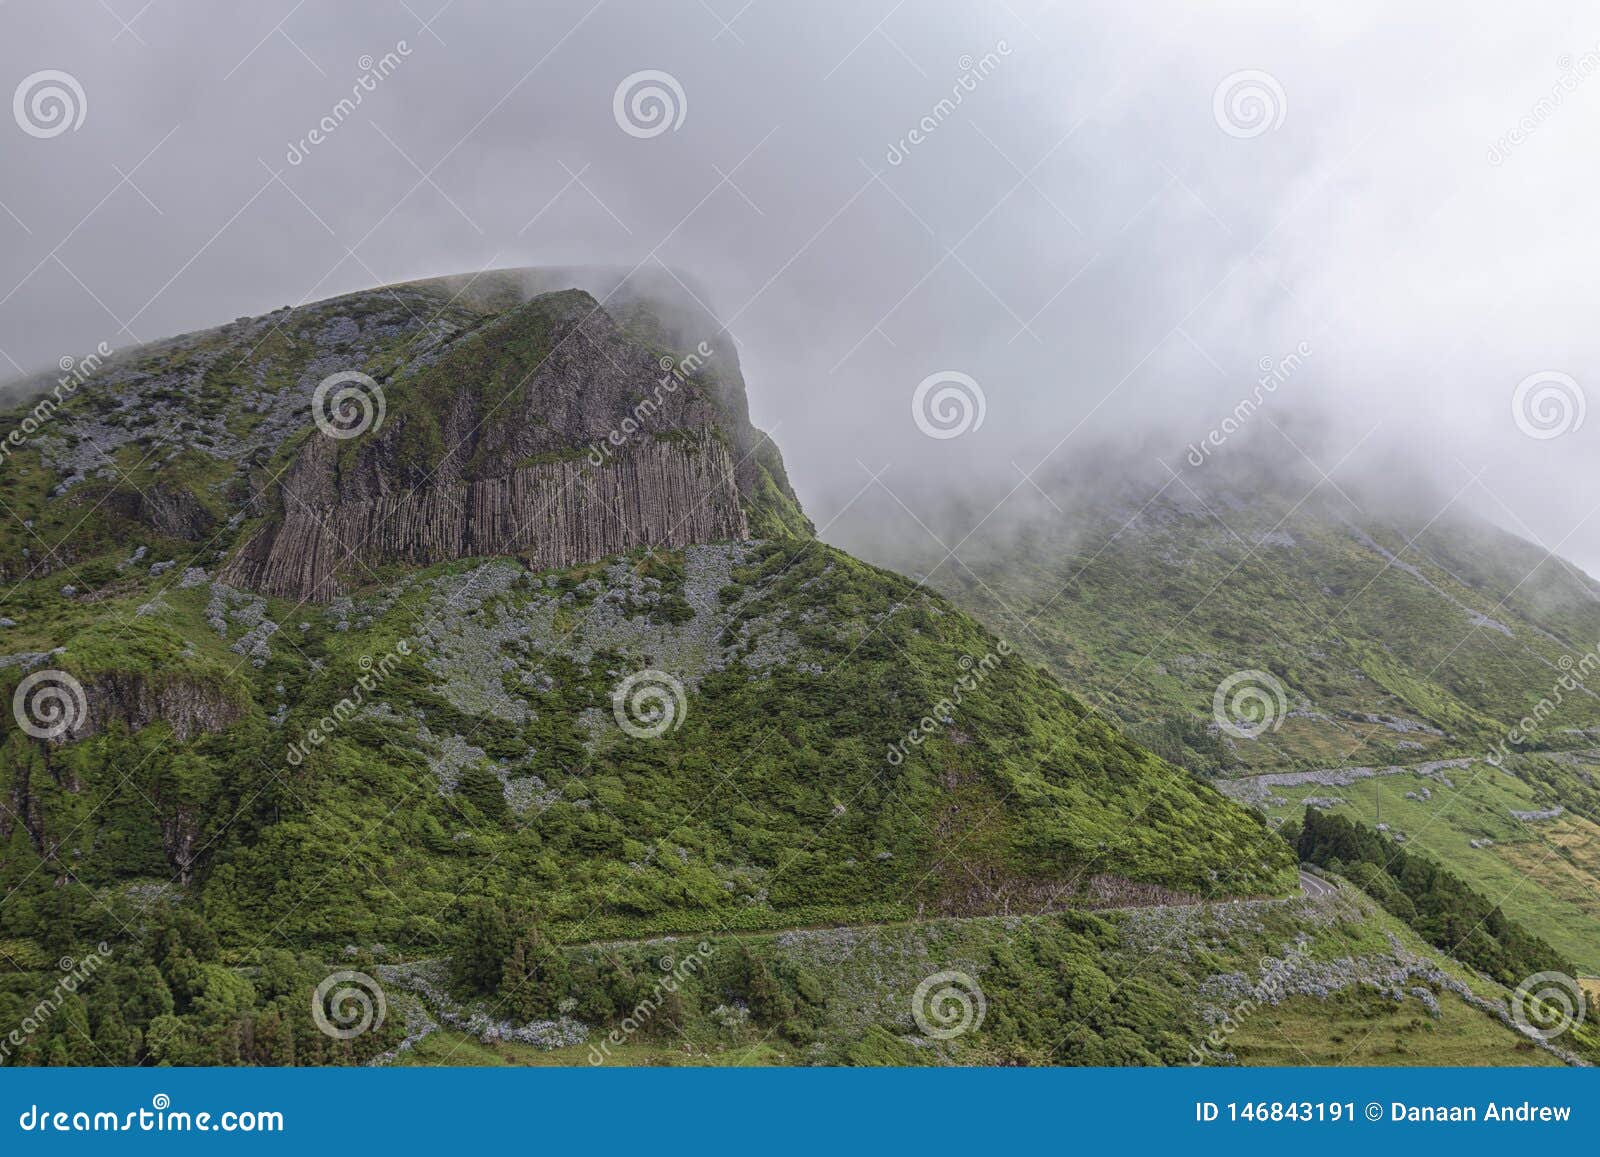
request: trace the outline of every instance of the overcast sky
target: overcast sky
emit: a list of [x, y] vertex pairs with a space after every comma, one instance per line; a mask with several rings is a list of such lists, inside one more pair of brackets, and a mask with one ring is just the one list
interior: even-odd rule
[[[173, 0], [0, 0], [0, 94], [15, 93], [0, 166], [0, 374], [382, 283], [495, 266], [596, 263], [673, 267], [696, 279], [740, 342], [755, 420], [776, 434], [804, 503], [831, 538], [854, 545], [897, 500], [927, 516], [952, 491], [987, 509], [1108, 441], [1174, 467], [1254, 389], [1263, 362], [1296, 362], [1249, 424], [1251, 437], [1295, 440], [1338, 479], [1396, 452], [1429, 470], [1445, 499], [1485, 513], [1600, 573], [1600, 413], [1577, 421], [1599, 384], [1595, 254], [1600, 12], [1593, 3], [1225, 4], [1011, 0], [554, 0], [514, 5], [474, 0], [271, 1], [230, 7]], [[912, 418], [919, 382], [948, 375], [923, 393], [924, 422]], [[368, 75], [358, 108], [337, 110]]]

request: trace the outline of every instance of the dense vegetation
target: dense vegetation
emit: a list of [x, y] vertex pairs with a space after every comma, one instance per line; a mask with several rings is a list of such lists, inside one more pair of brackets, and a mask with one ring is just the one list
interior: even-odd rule
[[[72, 899], [74, 892], [62, 887], [56, 894], [54, 946], [70, 944], [76, 972], [88, 974], [80, 984], [36, 946], [0, 941], [1, 957], [11, 968], [0, 971], [0, 1022], [17, 1031], [16, 1048], [0, 1043], [0, 1065], [300, 1065], [361, 1063], [398, 1042], [397, 1024], [346, 1041], [321, 1032], [308, 1014], [308, 996], [328, 974], [328, 966], [315, 956], [263, 945], [253, 950], [246, 968], [231, 962], [198, 912], [162, 904], [142, 912], [120, 901], [104, 910]], [[140, 920], [142, 935], [130, 938], [122, 924], [125, 919]], [[83, 942], [84, 934], [104, 936], [105, 954]]]
[[[328, 370], [361, 367], [383, 384], [408, 483], [423, 479], [442, 454], [438, 416], [454, 399], [491, 408], [551, 355], [550, 328], [576, 308], [571, 294], [512, 308], [425, 284], [288, 311], [150, 348], [116, 363], [10, 463], [0, 497], [32, 524], [6, 527], [12, 544], [0, 692], [7, 702], [31, 671], [60, 671], [83, 687], [85, 718], [69, 735], [38, 739], [6, 721], [0, 739], [0, 936], [17, 1002], [51, 977], [42, 964], [104, 942], [114, 962], [85, 985], [144, 1013], [88, 1031], [110, 1056], [172, 1061], [360, 1059], [396, 1043], [386, 1035], [328, 1053], [271, 1020], [316, 971], [350, 960], [384, 966], [449, 955], [457, 927], [476, 927], [503, 957], [456, 977], [458, 989], [488, 994], [509, 972], [523, 979], [516, 1016], [540, 1014], [560, 990], [626, 991], [615, 979], [561, 980], [560, 952], [599, 937], [795, 928], [1169, 899], [1283, 894], [1293, 889], [1293, 858], [1259, 818], [1141, 748], [944, 599], [812, 540], [770, 443], [740, 445], [751, 524], [772, 540], [640, 552], [539, 573], [513, 559], [464, 559], [420, 571], [400, 565], [354, 574], [360, 589], [323, 607], [267, 598], [217, 580], [221, 565], [274, 507], [270, 481], [311, 438], [305, 397]], [[640, 672], [675, 685], [677, 725], [654, 738], [619, 728], [613, 692]], [[736, 367], [726, 358], [684, 389], [708, 389], [733, 441], [752, 439]], [[470, 914], [502, 910], [539, 929], [505, 937]], [[581, 385], [586, 347], [575, 342], [559, 368]], [[760, 1010], [762, 972], [729, 989]], [[657, 350], [629, 348], [648, 391]], [[609, 406], [632, 396], [608, 361]], [[353, 438], [336, 449], [352, 461], [366, 443]]]
[[[383, 1024], [344, 1041], [314, 1029], [305, 999], [332, 966], [304, 953], [263, 947], [234, 965], [198, 914], [180, 907], [148, 912], [143, 943], [121, 947], [75, 993], [51, 995], [47, 962], [30, 958], [28, 973], [0, 974], [0, 1017], [39, 1022], [8, 1063], [77, 1064], [163, 1063], [348, 1064], [388, 1058], [423, 1064], [1066, 1064], [1228, 1063], [1234, 1040], [1284, 1042], [1262, 1026], [1286, 1020], [1311, 1036], [1318, 1021], [1342, 1025], [1338, 1039], [1305, 1044], [1331, 1063], [1381, 1030], [1362, 1057], [1384, 1063], [1534, 1063], [1547, 1059], [1497, 1021], [1461, 1004], [1436, 981], [1399, 998], [1388, 991], [1392, 969], [1419, 947], [1409, 932], [1364, 901], [1348, 895], [1329, 902], [1292, 900], [1228, 907], [939, 920], [892, 926], [555, 946], [529, 910], [487, 899], [454, 906], [445, 959], [386, 966], [365, 949], [341, 955], [336, 967], [368, 974], [387, 994]], [[1218, 979], [1251, 978], [1274, 960], [1316, 968], [1314, 984], [1336, 988], [1319, 999], [1256, 990], [1240, 998], [1209, 995]], [[950, 991], [967, 995], [961, 1031], [944, 1040], [925, 1034], [916, 1021], [918, 990], [929, 977], [955, 971]], [[99, 918], [107, 930], [137, 914], [121, 904]], [[450, 1024], [420, 1031], [453, 1006], [460, 1013]], [[537, 1042], [516, 1035], [524, 1024], [538, 1031]], [[1432, 1009], [1415, 992], [1434, 993]]]
[[1370, 829], [1382, 824], [1386, 838], [1445, 867], [1479, 893], [1498, 899], [1507, 915], [1577, 965], [1583, 975], [1600, 975], [1600, 827], [1580, 805], [1591, 796], [1600, 753], [1525, 754], [1503, 769], [1480, 760], [1458, 766], [1405, 769], [1350, 782], [1287, 784], [1274, 780], [1235, 779], [1221, 782], [1223, 789], [1243, 800], [1259, 800], [1271, 823], [1298, 823], [1307, 801]]
[[[48, 740], [0, 723], [0, 1024], [31, 1025], [4, 1063], [351, 1064], [401, 1055], [440, 1062], [526, 1031], [546, 1050], [651, 1012], [622, 1045], [649, 1060], [740, 1054], [834, 1063], [1180, 1063], [1205, 1031], [1206, 984], [1246, 976], [1265, 956], [1310, 943], [1356, 988], [1394, 964], [1392, 930], [1372, 905], [1307, 908], [1295, 895], [1295, 855], [1260, 816], [1190, 775], [1178, 758], [1220, 769], [1235, 752], [1187, 708], [1146, 712], [1148, 727], [1122, 729], [938, 594], [813, 540], [773, 447], [748, 429], [737, 370], [715, 363], [698, 381], [734, 429], [753, 540], [648, 550], [548, 572], [507, 557], [360, 571], [352, 595], [314, 606], [234, 590], [215, 576], [272, 506], [268, 484], [308, 439], [305, 397], [328, 370], [362, 366], [387, 386], [408, 482], [424, 479], [443, 451], [438, 418], [464, 380], [477, 403], [504, 396], [550, 353], [548, 319], [507, 291], [466, 294], [422, 284], [270, 315], [138, 352], [12, 459], [0, 477], [5, 595], [0, 700], [40, 669], [64, 672], [85, 689], [83, 726]], [[1377, 871], [1363, 837], [1330, 828], [1312, 852], [1357, 874], [1386, 907], [1438, 945], [1465, 919], [1463, 957], [1500, 979], [1551, 953], [1446, 873]], [[955, 1046], [916, 1036], [907, 1003], [920, 980], [953, 967], [982, 981], [988, 1016]], [[394, 1002], [383, 1026], [344, 1041], [315, 1026], [307, 996], [340, 970], [380, 978]], [[640, 673], [667, 687], [676, 714], [662, 735], [630, 732], [613, 693]], [[662, 959], [705, 945], [704, 964], [662, 996]], [[632, 316], [650, 354], [680, 339]], [[1140, 921], [1169, 903], [1175, 927], [1155, 936]], [[1291, 686], [1313, 691], [1313, 676], [1285, 667]]]
[[[683, 558], [663, 555], [543, 577], [503, 562], [473, 612], [437, 610], [485, 572], [464, 565], [412, 584], [363, 630], [340, 630], [329, 615], [263, 663], [244, 698], [250, 710], [223, 731], [176, 743], [167, 723], [134, 730], [114, 719], [98, 734], [57, 748], [11, 730], [2, 745], [13, 791], [22, 792], [29, 822], [13, 824], [0, 878], [15, 895], [0, 911], [0, 935], [37, 937], [42, 924], [30, 915], [64, 874], [89, 893], [182, 876], [225, 944], [251, 944], [266, 930], [301, 945], [436, 945], [455, 895], [500, 896], [535, 906], [556, 939], [728, 926], [754, 928], [943, 912], [978, 912], [1079, 891], [1100, 875], [1198, 894], [1259, 894], [1289, 887], [1291, 859], [1261, 820], [1122, 738], [1037, 669], [1011, 659], [992, 666], [952, 719], [895, 762], [890, 747], [948, 696], [975, 656], [994, 655], [997, 642], [969, 619], [898, 579], [825, 547], [769, 545], [745, 552], [713, 605], [683, 626]], [[666, 645], [677, 629], [733, 647], [722, 670], [686, 648], [672, 660], [693, 688], [682, 728], [658, 739], [632, 739], [610, 724], [610, 692], [622, 674], [670, 657], [598, 645], [624, 628]], [[132, 618], [131, 647], [115, 656], [70, 636], [60, 662], [93, 687], [129, 664], [225, 670], [224, 640], [196, 625], [208, 603], [199, 590], [168, 592], [166, 614]], [[283, 750], [351, 692], [365, 656], [383, 655], [432, 613], [448, 616], [382, 684], [377, 702], [292, 766]], [[655, 600], [619, 615], [607, 591], [656, 575]], [[526, 648], [490, 636], [505, 622], [533, 623]], [[510, 688], [530, 708], [520, 722], [493, 709]], [[465, 757], [445, 774], [440, 737], [459, 736]], [[508, 779], [528, 782], [539, 802], [512, 806]], [[287, 714], [269, 723], [258, 702], [284, 702]], [[556, 610], [567, 617], [563, 636], [539, 625]]]
[[1297, 840], [1301, 861], [1317, 864], [1350, 878], [1437, 948], [1511, 987], [1537, 972], [1554, 971], [1572, 975], [1576, 970], [1550, 946], [1505, 917], [1499, 906], [1469, 887], [1454, 874], [1425, 858], [1408, 853], [1378, 833], [1338, 816], [1308, 807]]
[[[1281, 467], [1246, 444], [1176, 482], [1164, 473], [1131, 481], [1123, 468], [1041, 481], [1053, 497], [1037, 518], [980, 528], [962, 550], [963, 566], [934, 567], [940, 556], [885, 540], [861, 544], [860, 554], [909, 573], [931, 572], [930, 583], [1008, 635], [1161, 756], [1206, 774], [1231, 775], [1276, 769], [1411, 762], [1494, 751], [1521, 718], [1537, 711], [1538, 725], [1512, 747], [1519, 751], [1586, 749], [1600, 740], [1600, 694], [1577, 685], [1600, 665], [1600, 590], [1592, 579], [1529, 543], [1455, 509], [1430, 519], [1444, 500], [1417, 517], [1395, 508], [1402, 495], [1356, 493], [1360, 511], [1311, 473]], [[1217, 732], [1213, 696], [1221, 680], [1239, 670], [1264, 672], [1282, 685], [1287, 713], [1248, 740]]]
[[[881, 1021], [863, 1025], [857, 1039], [843, 1041], [829, 1036], [830, 1005], [850, 998], [824, 968], [777, 953], [771, 941], [726, 939], [701, 942], [702, 967], [680, 972], [683, 983], [662, 990], [661, 951], [669, 946], [693, 953], [693, 944], [616, 945], [563, 955], [548, 947], [526, 919], [492, 905], [472, 911], [454, 942], [457, 983], [522, 1021], [571, 1013], [590, 1024], [619, 1024], [634, 1016], [649, 1041], [670, 1046], [688, 1038], [720, 1008], [744, 1030], [737, 1038], [791, 1051], [819, 1050], [828, 1063], [913, 1065], [937, 1062], [940, 1053], [904, 1039], [902, 1022], [910, 1010], [885, 1002]], [[1135, 974], [1122, 953], [1117, 925], [1084, 912], [1054, 918], [1013, 921], [1004, 928], [947, 929], [945, 935], [976, 938], [962, 951], [962, 960], [982, 982], [985, 1004], [979, 1049], [992, 1064], [1156, 1065], [1182, 1063], [1201, 1028], [1187, 993], [1191, 978], [1173, 957], [1150, 961]]]

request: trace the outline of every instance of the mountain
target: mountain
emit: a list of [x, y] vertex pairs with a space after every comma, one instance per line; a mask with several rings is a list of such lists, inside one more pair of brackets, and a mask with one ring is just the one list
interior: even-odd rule
[[[1392, 902], [1358, 838], [1309, 824], [1290, 846], [1260, 814], [1160, 756], [941, 594], [816, 540], [772, 443], [752, 426], [736, 349], [693, 293], [594, 270], [519, 270], [393, 286], [249, 319], [121, 354], [61, 382], [15, 383], [0, 498], [6, 512], [0, 689], [13, 703], [0, 738], [0, 1017], [23, 1027], [0, 1045], [0, 1063], [96, 1064], [547, 1063], [1563, 1063], [1600, 1052], [1586, 1025], [1552, 1042], [1528, 1031], [1530, 1003], [1508, 981], [1560, 955], [1541, 939], [1498, 924], [1458, 962], [1423, 912]], [[1434, 890], [1467, 911], [1477, 899], [1441, 876]], [[1296, 847], [1324, 873], [1296, 872]]]
[[[815, 540], [772, 443], [751, 426], [735, 348], [706, 313], [615, 281], [599, 298], [545, 270], [398, 285], [239, 321], [112, 357], [51, 410], [27, 382], [0, 488], [6, 511], [0, 689], [13, 704], [0, 745], [0, 951], [10, 963], [0, 1013], [30, 1009], [55, 957], [106, 959], [85, 998], [72, 993], [12, 1060], [55, 1063], [334, 1062], [393, 1056], [462, 999], [482, 1000], [474, 1036], [520, 1033], [548, 1044], [599, 1032], [646, 974], [595, 973], [588, 943], [673, 933], [720, 937], [729, 959], [713, 1000], [760, 1034], [824, 1046], [790, 1004], [829, 1004], [824, 982], [748, 953], [737, 933], [844, 925], [902, 926], [1215, 901], [1299, 904], [1293, 852], [1255, 814], [1142, 748], [944, 598]], [[352, 971], [398, 1008], [381, 1032], [332, 1033]], [[1029, 1000], [1030, 974], [970, 960], [1001, 1011]], [[1114, 934], [1109, 924], [1075, 948], [1072, 916], [1037, 966]], [[1024, 1042], [1035, 1060], [1062, 1021], [1044, 1020]], [[1125, 1037], [1133, 1007], [1108, 1016], [1101, 1041]], [[1176, 1037], [1143, 1059], [1181, 1059]]]
[[1564, 559], [1416, 487], [1329, 483], [1244, 444], [1180, 474], [1138, 477], [1124, 470], [1069, 469], [1046, 481], [1037, 514], [986, 524], [947, 561], [943, 549], [898, 548], [869, 554], [877, 561], [917, 574], [1014, 640], [1020, 652], [1047, 664], [1132, 737], [1280, 822], [1297, 823], [1308, 805], [1357, 819], [1444, 865], [1591, 974], [1600, 972], [1600, 656], [1600, 585]]

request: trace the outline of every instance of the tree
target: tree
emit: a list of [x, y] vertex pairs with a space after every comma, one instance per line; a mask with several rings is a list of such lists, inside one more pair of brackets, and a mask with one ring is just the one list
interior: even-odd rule
[[452, 959], [455, 983], [477, 994], [491, 994], [498, 987], [516, 939], [504, 908], [494, 900], [482, 900], [469, 909], [454, 946]]
[[516, 940], [500, 978], [499, 990], [511, 1014], [518, 1019], [526, 1021], [554, 1014], [560, 1001], [569, 992], [572, 974], [562, 953], [547, 941], [536, 928], [530, 928]]

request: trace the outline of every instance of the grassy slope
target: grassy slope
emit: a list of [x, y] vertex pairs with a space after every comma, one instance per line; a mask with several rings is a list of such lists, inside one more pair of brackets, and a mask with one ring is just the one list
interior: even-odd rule
[[1266, 809], [1273, 821], [1299, 818], [1307, 795], [1345, 801], [1331, 810], [1371, 825], [1382, 822], [1394, 833], [1405, 837], [1405, 848], [1423, 853], [1447, 867], [1589, 973], [1600, 971], [1600, 826], [1572, 812], [1550, 820], [1518, 821], [1511, 812], [1540, 812], [1546, 804], [1529, 784], [1479, 761], [1468, 768], [1446, 772], [1453, 786], [1445, 786], [1438, 777], [1406, 773], [1372, 778], [1347, 787], [1296, 786], [1272, 788], [1276, 802]]
[[[1286, 853], [1254, 818], [1122, 738], [1041, 671], [1014, 657], [977, 681], [958, 708], [940, 705], [997, 644], [971, 620], [902, 579], [801, 539], [758, 551], [688, 607], [682, 555], [636, 559], [626, 579], [599, 565], [562, 575], [517, 575], [478, 601], [472, 561], [413, 576], [389, 567], [360, 598], [328, 608], [290, 605], [179, 578], [190, 565], [210, 572], [254, 527], [227, 517], [287, 463], [308, 433], [305, 418], [282, 405], [329, 369], [359, 366], [389, 384], [389, 410], [419, 468], [440, 451], [431, 421], [455, 382], [502, 393], [538, 364], [573, 295], [553, 295], [498, 315], [515, 297], [419, 283], [239, 323], [134, 352], [73, 401], [114, 431], [59, 416], [29, 460], [0, 476], [1, 498], [37, 521], [4, 533], [35, 536], [68, 565], [47, 575], [19, 554], [6, 651], [38, 651], [93, 688], [126, 673], [224, 692], [240, 719], [222, 732], [178, 745], [162, 722], [131, 735], [118, 726], [51, 752], [8, 730], [0, 763], [28, 816], [6, 824], [13, 848], [0, 877], [34, 881], [66, 864], [86, 889], [102, 892], [182, 874], [224, 944], [252, 944], [265, 928], [320, 947], [363, 938], [433, 946], [458, 894], [484, 892], [533, 903], [558, 936], [870, 919], [1035, 906], [1129, 883], [1199, 894], [1270, 894], [1294, 887]], [[656, 743], [627, 739], [609, 722], [610, 691], [626, 673], [661, 666], [689, 686], [687, 725]], [[285, 752], [356, 686], [365, 668], [433, 618], [433, 633], [381, 688], [381, 712], [362, 712], [301, 761]], [[119, 468], [48, 497], [57, 478], [39, 454], [58, 455], [83, 429], [96, 429]], [[781, 491], [775, 450], [751, 516], [771, 531], [809, 529]], [[153, 492], [186, 498], [194, 526], [158, 534], [155, 514], [126, 515]], [[928, 717], [956, 712], [902, 760], [889, 758], [889, 746]], [[238, 458], [193, 449], [260, 435], [260, 446]], [[614, 587], [653, 583], [659, 607]], [[513, 807], [512, 778], [542, 802]], [[18, 666], [0, 670], [0, 692], [22, 677]], [[446, 606], [453, 591], [472, 603], [465, 612]], [[255, 622], [282, 628], [262, 640]]]
[[1399, 1007], [1373, 994], [1356, 994], [1325, 1002], [1301, 996], [1264, 1012], [1240, 1031], [1233, 1043], [1242, 1064], [1257, 1066], [1484, 1066], [1488, 1065], [1559, 1066], [1561, 1061], [1519, 1040], [1507, 1029], [1449, 994], [1441, 999], [1442, 1016], [1433, 1019], [1418, 998], [1408, 996]]
[[[1424, 532], [1397, 563], [1389, 561], [1416, 531], [1372, 522], [1358, 532], [1332, 500], [1314, 497], [1302, 506], [1257, 495], [1231, 504], [1212, 494], [1206, 506], [1175, 501], [1170, 493], [1147, 508], [1103, 512], [1087, 532], [1041, 522], [1011, 538], [974, 542], [962, 551], [964, 566], [945, 565], [931, 581], [1054, 668], [1159, 750], [1199, 769], [1228, 774], [1273, 768], [1416, 761], [1442, 751], [1478, 753], [1555, 686], [1563, 654], [1576, 661], [1600, 639], [1600, 602], [1556, 559], [1535, 570], [1543, 553], [1478, 523], [1446, 517]], [[1205, 735], [1217, 683], [1240, 668], [1266, 670], [1284, 683], [1292, 705], [1308, 709], [1252, 742]], [[1580, 746], [1563, 728], [1600, 726], [1600, 699], [1577, 693], [1544, 725], [1539, 738], [1553, 746]], [[1385, 715], [1434, 729], [1407, 732], [1354, 717]], [[1475, 618], [1478, 614], [1508, 627], [1510, 636]]]
[[[293, 447], [287, 442], [239, 467], [193, 451], [191, 439], [251, 435], [264, 420], [242, 400], [322, 371], [305, 336], [352, 317], [361, 327], [357, 364], [382, 373], [413, 351], [419, 317], [469, 329], [483, 315], [430, 289], [405, 286], [399, 304], [371, 294], [143, 351], [152, 367], [193, 370], [181, 388], [147, 382], [82, 396], [81, 404], [138, 435], [110, 450], [121, 476], [89, 479], [57, 499], [37, 448], [22, 451], [0, 478], [0, 496], [34, 526], [5, 525], [11, 579], [5, 651], [65, 649], [51, 661], [91, 683], [126, 672], [223, 688], [244, 717], [221, 734], [177, 744], [163, 722], [130, 735], [121, 727], [50, 752], [9, 730], [0, 742], [0, 775], [25, 796], [29, 822], [7, 815], [0, 933], [18, 967], [4, 993], [28, 987], [27, 965], [177, 902], [204, 917], [197, 976], [166, 959], [180, 1019], [291, 1005], [312, 957], [261, 963], [257, 944], [287, 942], [332, 955], [346, 943], [380, 940], [405, 954], [438, 949], [459, 895], [491, 894], [531, 905], [557, 939], [1012, 911], [1076, 901], [1099, 876], [1215, 896], [1284, 893], [1294, 886], [1288, 854], [1253, 818], [1122, 737], [1028, 662], [1007, 658], [952, 710], [938, 705], [997, 641], [970, 619], [898, 578], [823, 547], [775, 546], [743, 558], [719, 610], [724, 668], [660, 653], [609, 627], [588, 639], [589, 595], [545, 618], [537, 684], [524, 647], [425, 655], [383, 684], [384, 716], [358, 718], [301, 764], [287, 763], [283, 749], [351, 690], [369, 660], [415, 632], [441, 589], [459, 593], [473, 563], [444, 567], [331, 610], [271, 602], [259, 609], [283, 627], [258, 665], [235, 649], [246, 626], [226, 606], [226, 635], [211, 626], [213, 589], [175, 584], [185, 565], [213, 567], [248, 528], [222, 522]], [[647, 663], [675, 670], [691, 685], [685, 727], [655, 744], [625, 739], [608, 721], [609, 691], [621, 674]], [[1118, 1016], [1083, 1044], [1082, 1058], [1135, 1056], [1179, 975], [1133, 988]], [[200, 539], [164, 536], [125, 510], [146, 492], [189, 494], [203, 513]], [[1108, 932], [1052, 932], [995, 990], [1030, 1001], [1072, 936], [1109, 952]], [[535, 589], [525, 580], [451, 622], [450, 637], [490, 635], [528, 609]], [[1075, 1008], [1070, 990], [1052, 1013], [990, 1042], [1031, 1060]], [[507, 766], [554, 794], [534, 812], [512, 809], [497, 777]], [[167, 1060], [215, 1057], [210, 1022], [184, 1022]], [[217, 425], [211, 434], [171, 421], [139, 424], [160, 395]], [[475, 749], [441, 791], [440, 744], [421, 738], [420, 722], [436, 740], [459, 737]], [[682, 558], [632, 559], [633, 570], [679, 595]], [[948, 714], [900, 764], [884, 758], [890, 744], [925, 717]], [[867, 1033], [852, 1060], [911, 1059], [882, 1035]], [[462, 686], [493, 699], [498, 690], [525, 698], [530, 715], [507, 720]], [[175, 888], [174, 832], [199, 851], [188, 886]], [[562, 594], [609, 575], [600, 567], [537, 579]], [[53, 548], [64, 568], [41, 577], [28, 559]], [[994, 954], [1012, 945], [989, 931], [967, 946]], [[772, 503], [774, 532], [800, 517]], [[158, 581], [146, 567], [171, 558], [180, 565]], [[676, 612], [631, 607], [629, 620]], [[7, 696], [20, 670], [0, 671]]]
[[[1263, 959], [1285, 959], [1291, 951], [1314, 965], [1333, 964], [1355, 976], [1380, 974], [1399, 957], [1433, 957], [1406, 928], [1352, 892], [1327, 900], [1220, 906], [1209, 911], [1125, 912], [1017, 919], [987, 917], [910, 925], [707, 941], [709, 983], [687, 982], [674, 1012], [634, 1018], [642, 1026], [597, 1060], [589, 1045], [606, 1038], [604, 1017], [589, 1042], [550, 1049], [507, 1041], [483, 1042], [458, 1030], [444, 1029], [398, 1057], [402, 1064], [491, 1064], [763, 1065], [816, 1061], [856, 1064], [1189, 1063], [1212, 1029], [1204, 1010], [1217, 1008], [1208, 984], [1233, 972], [1259, 983]], [[1495, 1019], [1441, 989], [1436, 1017], [1413, 995], [1398, 1002], [1357, 980], [1324, 1001], [1296, 995], [1241, 1012], [1213, 1054], [1232, 1053], [1242, 1064], [1558, 1064]], [[963, 971], [983, 995], [984, 1015], [968, 1032], [939, 1043], [920, 1034], [911, 1011], [918, 982], [943, 969]], [[717, 965], [743, 953], [766, 964], [787, 996], [781, 1023], [760, 1014], [729, 1018], [716, 990]], [[581, 950], [632, 964], [648, 978], [655, 954], [689, 951], [683, 944], [658, 941]], [[1504, 1000], [1505, 991], [1451, 967], [1446, 970], [1490, 1000]]]
[[[965, 674], [964, 658], [992, 652], [996, 643], [969, 619], [907, 583], [822, 546], [753, 548], [730, 576], [745, 592], [706, 611], [698, 638], [755, 632], [740, 653], [759, 654], [762, 636], [787, 649], [780, 661], [700, 671], [705, 655], [652, 653], [604, 632], [649, 628], [652, 609], [637, 607], [614, 622], [605, 596], [561, 604], [556, 593], [608, 574], [605, 567], [509, 585], [440, 630], [454, 644], [523, 617], [534, 624], [522, 644], [485, 637], [484, 650], [429, 652], [427, 642], [380, 687], [378, 714], [355, 719], [295, 767], [283, 750], [354, 687], [361, 657], [382, 656], [463, 588], [472, 566], [442, 567], [369, 618], [356, 603], [353, 629], [334, 630], [346, 610], [298, 609], [273, 644], [274, 657], [258, 670], [240, 660], [203, 620], [207, 588], [167, 592], [164, 611], [136, 618], [131, 597], [100, 607], [124, 638], [180, 655], [179, 638], [195, 640], [192, 662], [250, 677], [251, 716], [226, 732], [179, 746], [159, 727], [72, 743], [51, 758], [72, 768], [71, 787], [36, 778], [32, 788], [47, 830], [67, 837], [58, 853], [88, 887], [105, 888], [161, 868], [157, 821], [131, 808], [107, 828], [93, 810], [123, 782], [217, 824], [200, 897], [224, 942], [248, 943], [280, 922], [298, 943], [332, 945], [364, 939], [427, 947], [458, 892], [501, 894], [533, 903], [559, 936], [902, 918], [920, 911], [980, 911], [1075, 895], [1099, 873], [1191, 893], [1252, 894], [1292, 888], [1287, 851], [1247, 812], [1121, 738], [1036, 669], [1015, 659], [1001, 662], [936, 733], [898, 765], [886, 758], [890, 743], [927, 716]], [[627, 739], [610, 719], [609, 692], [622, 675], [653, 661], [691, 685], [683, 728], [657, 741]], [[520, 814], [505, 806], [495, 761], [540, 779], [555, 798]], [[55, 636], [61, 666], [92, 682], [101, 627]], [[446, 788], [431, 763], [450, 734], [478, 750]], [[637, 573], [662, 576], [667, 602], [683, 588], [682, 557], [636, 558]], [[531, 710], [520, 722], [496, 713], [495, 693], [514, 692]], [[32, 743], [13, 731], [5, 742], [15, 764], [34, 759]], [[280, 729], [261, 718], [272, 703], [290, 706]], [[484, 669], [506, 672], [489, 687], [472, 682]], [[587, 711], [599, 718], [593, 733], [578, 723]], [[524, 674], [551, 684], [531, 690]]]
[[[1175, 488], [1151, 507], [1104, 514], [1098, 530], [1069, 533], [1061, 522], [962, 550], [966, 566], [938, 569], [932, 582], [1044, 661], [1151, 748], [1204, 774], [1237, 777], [1273, 770], [1411, 764], [1452, 756], [1481, 757], [1545, 696], [1558, 708], [1507, 766], [1516, 780], [1476, 763], [1450, 790], [1406, 775], [1342, 788], [1299, 787], [1273, 818], [1299, 812], [1304, 797], [1344, 797], [1348, 814], [1376, 823], [1375, 791], [1383, 798], [1383, 817], [1518, 919], [1590, 969], [1600, 964], [1600, 869], [1593, 846], [1600, 809], [1594, 765], [1539, 754], [1539, 749], [1586, 750], [1600, 731], [1600, 701], [1581, 690], [1551, 694], [1600, 639], [1600, 609], [1592, 582], [1528, 544], [1473, 520], [1446, 516], [1427, 529], [1365, 521], [1339, 498], [1315, 496], [1298, 509], [1261, 494], [1204, 492], [1205, 508]], [[1291, 714], [1252, 740], [1217, 733], [1212, 696], [1224, 677], [1247, 668], [1268, 671], [1285, 685]], [[1553, 823], [1521, 824], [1508, 813], [1558, 805], [1575, 814]], [[1403, 799], [1421, 785], [1435, 789], [1431, 803]], [[1468, 841], [1487, 837], [1495, 846], [1474, 850]]]

